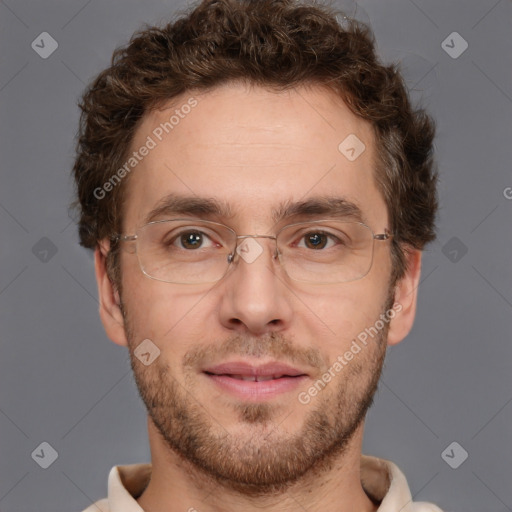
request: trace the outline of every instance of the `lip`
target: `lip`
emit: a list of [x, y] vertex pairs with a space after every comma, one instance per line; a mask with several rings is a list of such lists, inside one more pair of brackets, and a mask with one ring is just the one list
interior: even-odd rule
[[[248, 401], [256, 401], [267, 400], [287, 392], [297, 389], [308, 376], [304, 371], [283, 363], [271, 362], [258, 366], [245, 362], [235, 361], [204, 368], [203, 373], [209, 380], [222, 390], [240, 399]], [[247, 379], [255, 380], [241, 380], [240, 377]]]

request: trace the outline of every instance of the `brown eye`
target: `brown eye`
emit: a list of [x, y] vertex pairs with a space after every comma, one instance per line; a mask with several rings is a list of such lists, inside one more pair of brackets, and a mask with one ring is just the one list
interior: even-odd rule
[[188, 232], [181, 234], [179, 239], [182, 246], [187, 249], [197, 249], [201, 247], [203, 243], [203, 234], [199, 232]]
[[325, 234], [317, 233], [308, 233], [304, 238], [306, 247], [315, 250], [322, 249], [326, 246], [328, 242], [328, 238]]

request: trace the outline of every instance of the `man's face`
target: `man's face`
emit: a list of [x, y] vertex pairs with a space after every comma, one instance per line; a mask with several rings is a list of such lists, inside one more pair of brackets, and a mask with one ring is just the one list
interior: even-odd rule
[[[373, 326], [389, 306], [390, 247], [388, 242], [376, 242], [370, 273], [361, 279], [345, 283], [316, 284], [293, 281], [273, 256], [274, 240], [258, 238], [263, 251], [253, 262], [238, 258], [225, 276], [215, 284], [172, 284], [151, 279], [142, 273], [129, 241], [121, 256], [123, 305], [132, 364], [139, 390], [155, 425], [168, 447], [220, 481], [256, 492], [279, 487], [324, 464], [347, 445], [354, 432], [360, 432], [361, 423], [376, 386], [385, 353], [385, 327], [348, 361], [344, 356], [359, 333]], [[166, 196], [204, 198], [229, 206], [230, 212], [212, 214], [188, 213], [185, 217], [225, 223], [239, 234], [275, 235], [286, 224], [330, 218], [329, 211], [275, 219], [275, 214], [291, 204], [312, 199], [338, 198], [356, 204], [373, 233], [381, 233], [389, 226], [385, 204], [374, 182], [375, 141], [369, 124], [353, 115], [341, 101], [324, 90], [303, 88], [278, 94], [259, 88], [228, 85], [200, 94], [185, 94], [162, 109], [147, 113], [137, 131], [131, 149], [140, 149], [150, 135], [157, 143], [130, 174], [125, 205], [123, 233], [134, 234], [151, 210]], [[160, 142], [153, 131], [193, 96], [198, 102]], [[161, 354], [147, 367], [132, 352], [146, 338], [159, 348]], [[363, 153], [352, 161], [337, 148], [352, 133], [366, 146]], [[259, 382], [240, 380], [259, 373], [286, 376]], [[308, 391], [330, 368], [332, 377], [316, 393]], [[185, 216], [181, 212], [162, 212], [158, 220]], [[346, 362], [338, 372], [332, 369], [340, 356]]]

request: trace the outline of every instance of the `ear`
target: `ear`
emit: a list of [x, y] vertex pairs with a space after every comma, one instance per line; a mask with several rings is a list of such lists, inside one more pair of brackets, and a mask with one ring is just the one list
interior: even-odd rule
[[107, 240], [101, 240], [98, 244], [95, 250], [95, 270], [100, 304], [99, 309], [100, 317], [108, 337], [115, 343], [122, 346], [128, 346], [124, 325], [124, 320], [120, 305], [121, 303], [118, 291], [114, 286], [107, 273], [106, 262], [107, 255], [110, 249], [110, 242]]
[[416, 313], [417, 297], [421, 271], [421, 262], [422, 254], [420, 250], [411, 249], [406, 254], [407, 268], [404, 276], [395, 286], [394, 304], [393, 307], [396, 313], [395, 317], [391, 320], [388, 332], [388, 345], [395, 345], [402, 341], [411, 331]]

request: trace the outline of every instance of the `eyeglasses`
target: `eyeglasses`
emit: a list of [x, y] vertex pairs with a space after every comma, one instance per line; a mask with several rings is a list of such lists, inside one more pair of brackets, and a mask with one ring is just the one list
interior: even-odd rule
[[247, 263], [252, 263], [262, 254], [263, 248], [255, 239], [264, 238], [275, 240], [273, 259], [278, 260], [289, 278], [296, 281], [320, 284], [342, 283], [360, 279], [367, 275], [372, 265], [375, 241], [386, 241], [393, 236], [386, 230], [381, 234], [374, 234], [368, 226], [362, 223], [331, 220], [320, 220], [291, 224], [284, 227], [275, 235], [237, 235], [233, 229], [216, 222], [183, 218], [179, 219], [153, 221], [139, 228], [134, 235], [118, 235], [113, 237], [114, 241], [135, 242], [135, 249], [142, 272], [150, 278], [168, 283], [185, 284], [215, 283], [224, 277], [232, 265], [242, 258]]

